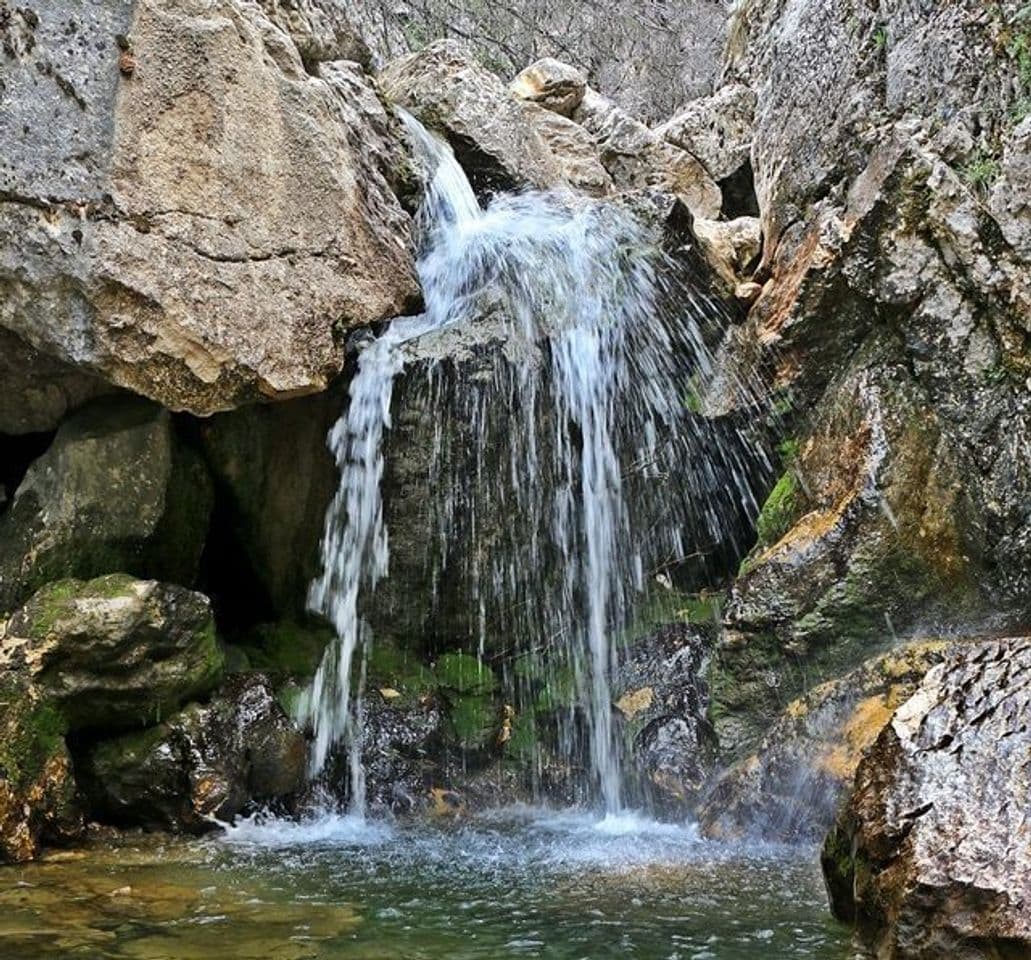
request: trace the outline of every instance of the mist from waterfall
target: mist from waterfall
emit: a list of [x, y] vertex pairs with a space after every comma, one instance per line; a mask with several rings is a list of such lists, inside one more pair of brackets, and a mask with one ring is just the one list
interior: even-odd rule
[[[491, 625], [502, 624], [521, 654], [544, 652], [570, 673], [586, 711], [591, 780], [608, 814], [622, 810], [625, 800], [610, 686], [618, 652], [613, 639], [630, 621], [655, 567], [692, 555], [702, 543], [733, 541], [740, 512], [755, 512], [749, 466], [738, 451], [689, 414], [685, 399], [693, 378], [706, 376], [707, 354], [701, 324], [712, 320], [717, 306], [688, 284], [677, 283], [676, 270], [631, 213], [621, 206], [555, 193], [500, 194], [484, 211], [449, 147], [405, 114], [402, 118], [431, 176], [418, 217], [424, 315], [396, 320], [361, 352], [347, 408], [328, 437], [340, 471], [340, 485], [325, 518], [321, 576], [311, 585], [310, 607], [330, 619], [337, 633], [300, 708], [315, 733], [309, 768], [317, 776], [338, 744], [349, 748], [351, 812], [364, 810], [361, 740], [363, 659], [373, 638], [362, 613], [390, 568], [382, 489], [394, 383], [407, 365], [419, 367], [436, 433], [429, 462], [426, 540], [434, 594], [461, 571], [462, 603], [478, 656], [486, 655]], [[475, 376], [454, 376], [457, 355], [474, 358]], [[575, 751], [574, 718], [570, 715], [563, 743]]]

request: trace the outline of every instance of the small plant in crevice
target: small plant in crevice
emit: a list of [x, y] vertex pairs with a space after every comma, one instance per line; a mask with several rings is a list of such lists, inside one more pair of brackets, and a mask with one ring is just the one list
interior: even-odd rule
[[980, 192], [987, 192], [1000, 175], [1001, 169], [998, 159], [992, 156], [983, 150], [978, 150], [966, 163], [961, 170], [964, 181], [972, 188]]

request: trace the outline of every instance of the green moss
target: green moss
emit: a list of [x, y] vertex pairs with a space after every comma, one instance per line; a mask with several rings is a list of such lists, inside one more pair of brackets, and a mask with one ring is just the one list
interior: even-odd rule
[[394, 689], [405, 698], [420, 698], [432, 692], [436, 686], [436, 680], [433, 673], [412, 653], [399, 649], [391, 643], [378, 641], [373, 644], [367, 667], [367, 686]]
[[765, 502], [756, 521], [758, 544], [760, 549], [770, 546], [780, 540], [790, 529], [797, 515], [797, 498], [799, 490], [798, 480], [793, 469], [789, 469], [780, 478]]
[[498, 713], [492, 699], [486, 696], [469, 694], [450, 697], [447, 704], [448, 727], [455, 740], [466, 750], [481, 749], [487, 745], [498, 727]]
[[49, 759], [64, 749], [64, 737], [67, 732], [67, 723], [61, 712], [49, 704], [34, 702], [24, 690], [20, 690], [15, 683], [8, 683], [0, 692], [0, 707], [4, 717], [0, 733], [0, 773], [18, 787], [27, 786], [37, 779]]
[[963, 178], [972, 188], [983, 191], [987, 191], [998, 178], [1001, 172], [1000, 162], [994, 157], [982, 150], [974, 154], [963, 167], [961, 171]]
[[290, 678], [307, 679], [315, 674], [327, 645], [333, 640], [333, 631], [324, 627], [309, 627], [288, 621], [282, 621], [257, 626], [240, 638], [237, 644], [248, 660], [252, 669], [266, 673], [275, 678]]
[[536, 754], [538, 742], [538, 726], [537, 719], [534, 713], [529, 710], [518, 714], [513, 721], [509, 740], [505, 743], [505, 755], [511, 759], [521, 762], [530, 762]]
[[471, 655], [459, 652], [443, 654], [435, 664], [433, 670], [438, 685], [443, 689], [465, 694], [484, 694], [492, 692], [497, 688], [497, 680], [491, 668]]

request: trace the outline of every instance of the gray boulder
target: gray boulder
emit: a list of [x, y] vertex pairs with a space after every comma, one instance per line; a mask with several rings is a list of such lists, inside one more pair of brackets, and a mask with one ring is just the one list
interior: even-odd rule
[[107, 573], [122, 572], [188, 584], [193, 583], [204, 542], [212, 500], [211, 483], [199, 457], [177, 439], [169, 412], [140, 399], [97, 400], [64, 422], [47, 452], [30, 466], [8, 510], [0, 518], [0, 610], [9, 610], [43, 584], [66, 577], [88, 578]]
[[[409, 246], [411, 226], [393, 191], [406, 166], [394, 123], [357, 65], [335, 58], [358, 55], [338, 5], [312, 0], [299, 3], [183, 0], [136, 3], [97, 0], [72, 8], [57, 0], [33, 0], [6, 12], [0, 25], [5, 108], [0, 117], [4, 157], [0, 178], [0, 326], [49, 358], [157, 400], [168, 408], [206, 414], [251, 401], [320, 391], [343, 366], [345, 329], [382, 320], [404, 311], [419, 295]], [[38, 373], [60, 391], [67, 379], [43, 364]], [[20, 385], [14, 377], [0, 384], [7, 393]]]

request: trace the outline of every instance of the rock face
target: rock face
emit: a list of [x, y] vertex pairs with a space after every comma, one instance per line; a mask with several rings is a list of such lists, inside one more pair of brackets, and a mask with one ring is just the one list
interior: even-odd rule
[[[737, 6], [727, 74], [756, 95], [751, 155], [765, 244], [758, 277], [764, 288], [744, 324], [729, 331], [713, 383], [765, 380], [786, 417], [790, 438], [783, 476], [760, 515], [761, 541], [735, 587], [727, 618], [732, 632], [722, 667], [733, 676], [771, 674], [789, 684], [778, 696], [793, 698], [803, 669], [811, 682], [842, 674], [868, 656], [863, 641], [888, 626], [902, 634], [940, 616], [976, 624], [995, 614], [1020, 618], [1031, 597], [1030, 479], [1016, 452], [1031, 443], [1031, 294], [1028, 244], [1027, 121], [1017, 120], [1029, 84], [1019, 67], [1019, 4], [986, 6], [973, 0], [915, 10], [910, 5], [756, 0]], [[756, 707], [754, 740], [776, 712], [766, 696]], [[719, 410], [721, 396], [705, 398]]]
[[278, 705], [266, 678], [253, 674], [231, 678], [215, 698], [206, 705], [192, 704], [157, 727], [104, 741], [89, 749], [81, 763], [80, 778], [96, 813], [113, 822], [181, 832], [200, 833], [217, 828], [216, 820], [230, 820], [251, 802], [266, 803], [296, 795], [304, 784], [307, 748], [301, 734]]
[[[874, 742], [898, 706], [912, 694], [930, 668], [943, 660], [950, 649], [965, 641], [920, 640], [874, 658], [840, 678], [825, 683], [788, 705], [764, 735], [755, 753], [734, 765], [709, 786], [698, 817], [707, 835], [723, 838], [750, 837], [782, 842], [819, 842], [832, 824], [840, 800], [851, 783], [864, 751]], [[735, 742], [734, 712], [726, 710], [728, 702], [737, 706], [764, 695], [760, 679], [728, 691], [715, 673], [716, 694], [721, 709], [715, 725], [725, 749]]]
[[915, 693], [897, 711], [859, 767], [852, 796], [824, 847], [823, 864], [835, 913], [855, 925], [860, 941], [879, 957], [912, 960], [951, 957], [978, 958], [1027, 956], [1031, 949], [1031, 811], [1027, 802], [1031, 783], [1031, 639], [1025, 637], [993, 641], [957, 649], [930, 671]]
[[[338, 58], [360, 55], [337, 5], [317, 0], [299, 3], [183, 0], [93, 0], [72, 10], [56, 0], [37, 0], [6, 12], [0, 25], [4, 78], [0, 139], [5, 144], [0, 176], [0, 327], [50, 359], [157, 400], [168, 408], [205, 414], [249, 401], [319, 391], [342, 368], [344, 330], [402, 313], [419, 294], [409, 249], [411, 224], [391, 189], [404, 165], [394, 124], [357, 66]], [[73, 400], [83, 387], [69, 385], [67, 373], [44, 366], [45, 382], [20, 386], [37, 417], [53, 423], [61, 403], [40, 406], [31, 391], [43, 390]]]
[[9, 610], [44, 583], [65, 577], [90, 578], [104, 573], [125, 572], [192, 584], [205, 538], [211, 505], [211, 483], [199, 457], [177, 439], [169, 413], [143, 400], [114, 398], [93, 403], [64, 422], [47, 452], [30, 466], [8, 511], [0, 517], [0, 610]]

